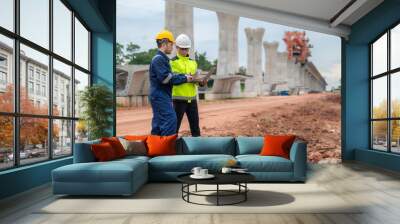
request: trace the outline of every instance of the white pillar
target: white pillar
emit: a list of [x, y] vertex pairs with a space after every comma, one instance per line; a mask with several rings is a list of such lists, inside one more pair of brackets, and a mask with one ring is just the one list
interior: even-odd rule
[[278, 60], [278, 53], [277, 51], [279, 44], [278, 42], [274, 42], [270, 43], [265, 41], [263, 44], [265, 56], [264, 83], [267, 84], [269, 90], [270, 89], [272, 84], [275, 82], [277, 74], [277, 64], [276, 64]]
[[[194, 58], [194, 43], [193, 20], [193, 7], [187, 5], [181, 4], [171, 0], [165, 0], [165, 28], [173, 33], [175, 38], [181, 33], [187, 34], [191, 38], [192, 42], [192, 47], [190, 53], [190, 57]], [[175, 49], [174, 52], [170, 55], [175, 55]]]
[[245, 28], [245, 31], [247, 39], [247, 74], [253, 76], [253, 78], [247, 79], [246, 82], [245, 89], [246, 93], [254, 93], [257, 95], [262, 95], [262, 86], [263, 82], [262, 77], [262, 42], [265, 31], [265, 28], [258, 28], [254, 29], [250, 28]]
[[[218, 56], [217, 75], [231, 75], [235, 74], [238, 70], [239, 65], [238, 60], [238, 29], [239, 17], [234, 15], [230, 15], [222, 12], [217, 12], [218, 21], [219, 25], [219, 49]], [[231, 93], [233, 97], [237, 97], [241, 95], [240, 86], [240, 81], [236, 81], [232, 88], [232, 92]]]

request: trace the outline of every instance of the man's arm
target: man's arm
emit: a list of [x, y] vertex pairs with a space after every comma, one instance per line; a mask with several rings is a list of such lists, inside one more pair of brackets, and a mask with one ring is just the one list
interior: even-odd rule
[[163, 84], [168, 85], [177, 85], [188, 82], [187, 77], [187, 76], [183, 74], [178, 74], [172, 73], [169, 64], [163, 62], [161, 57], [155, 57], [153, 61], [153, 65], [154, 71], [158, 80], [159, 81]]

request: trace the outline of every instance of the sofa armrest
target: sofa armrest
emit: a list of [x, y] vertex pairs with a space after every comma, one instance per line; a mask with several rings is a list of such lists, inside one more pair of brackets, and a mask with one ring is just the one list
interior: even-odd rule
[[91, 141], [79, 143], [75, 143], [74, 146], [73, 159], [73, 163], [78, 163], [95, 162], [96, 160], [91, 150], [91, 145], [100, 143], [99, 139], [94, 141]]
[[300, 141], [296, 140], [293, 144], [290, 151], [290, 159], [293, 163], [294, 169], [293, 173], [293, 177], [295, 181], [304, 181], [306, 180], [307, 166], [307, 143], [303, 141]]

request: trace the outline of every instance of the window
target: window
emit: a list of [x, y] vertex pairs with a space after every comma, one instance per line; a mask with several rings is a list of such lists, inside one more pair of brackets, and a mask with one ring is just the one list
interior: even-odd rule
[[36, 1], [28, 0], [20, 0], [20, 32], [22, 36], [39, 45], [47, 49], [49, 48], [49, 13], [45, 13], [49, 11], [49, 0], [34, 0]]
[[53, 38], [54, 44], [54, 52], [67, 59], [71, 60], [72, 36], [72, 25], [71, 21], [72, 17], [72, 12], [59, 0], [53, 0], [53, 14], [54, 16], [53, 21], [54, 25], [53, 32], [54, 40]]
[[29, 66], [29, 71], [28, 72], [30, 81], [31, 80], [35, 79], [34, 78], [34, 70], [32, 66]]
[[0, 55], [0, 67], [5, 68], [7, 68], [7, 56], [5, 55]]
[[0, 71], [0, 84], [2, 85], [6, 85], [7, 83], [7, 75], [4, 71]]
[[390, 29], [370, 45], [371, 59], [371, 77], [370, 79], [371, 85], [371, 149], [395, 153], [400, 153], [400, 88], [399, 90], [400, 82], [400, 25], [398, 25], [391, 29]]
[[[11, 64], [13, 56], [14, 46], [13, 40], [5, 36], [0, 33], [0, 113], [3, 112], [12, 113], [14, 110], [14, 80], [13, 76], [14, 76], [13, 70]], [[3, 18], [1, 14], [3, 9], [0, 9], [0, 21], [2, 17]], [[0, 163], [1, 165], [1, 158]]]
[[[75, 14], [66, 1], [58, 0], [0, 0], [0, 59], [0, 170], [9, 169], [25, 165], [72, 155], [73, 147], [78, 131], [80, 136], [85, 139], [86, 125], [77, 126], [80, 113], [74, 113], [79, 96], [75, 96], [85, 87], [90, 84], [90, 32], [87, 27]], [[15, 77], [19, 86], [15, 88]], [[2, 83], [8, 85], [2, 89]], [[15, 90], [19, 90], [19, 94], [14, 94]], [[19, 62], [13, 59], [19, 57]], [[14, 69], [19, 73], [14, 75]], [[14, 24], [14, 20], [20, 22]], [[14, 99], [14, 95], [20, 96]], [[18, 3], [14, 6], [14, 1]], [[14, 129], [19, 131], [14, 133]]]
[[0, 26], [11, 31], [15, 30], [14, 29], [13, 19], [14, 15], [14, 0], [1, 0], [0, 15]]
[[42, 96], [46, 97], [46, 86], [43, 86], [42, 84]]
[[28, 89], [29, 94], [33, 94], [34, 92], [34, 83], [31, 81], [29, 81], [28, 83], [28, 87], [29, 91]]
[[13, 142], [14, 137], [13, 128], [14, 130], [13, 117], [11, 116], [6, 116], [0, 115], [0, 125], [1, 123], [0, 136], [3, 136], [2, 137], [0, 141], [0, 170], [3, 169], [9, 168], [14, 166], [14, 152], [13, 148], [14, 148]]
[[77, 18], [75, 18], [75, 58], [76, 64], [77, 64], [86, 69], [89, 69], [89, 33], [87, 30]]
[[[71, 102], [68, 102], [68, 105], [72, 105], [72, 93], [70, 89], [65, 89], [64, 87], [65, 83], [70, 83], [71, 86], [72, 82], [72, 70], [71, 66], [69, 66], [55, 59], [53, 61], [54, 68], [53, 73], [53, 79], [54, 79], [53, 83], [54, 99], [53, 103], [58, 105], [59, 106], [53, 105], [53, 112], [56, 116], [56, 114], [60, 114], [60, 107], [63, 106], [65, 101], [64, 96], [68, 96]], [[70, 106], [66, 108], [65, 114], [61, 112], [62, 116], [65, 116], [72, 117], [72, 109]], [[60, 93], [60, 97], [61, 103], [60, 105], [58, 99]]]

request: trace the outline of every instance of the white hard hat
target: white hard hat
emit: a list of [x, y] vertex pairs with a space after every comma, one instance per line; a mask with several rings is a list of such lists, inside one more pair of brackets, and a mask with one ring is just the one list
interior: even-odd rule
[[191, 48], [191, 41], [188, 35], [184, 34], [180, 34], [176, 39], [176, 41], [175, 42], [178, 47], [183, 48]]

